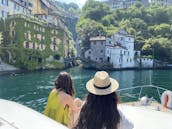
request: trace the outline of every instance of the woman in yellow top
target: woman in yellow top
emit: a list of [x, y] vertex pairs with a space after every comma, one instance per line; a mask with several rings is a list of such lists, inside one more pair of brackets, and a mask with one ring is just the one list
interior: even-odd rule
[[60, 72], [60, 73], [56, 80], [55, 81], [55, 86], [51, 92], [50, 92], [47, 103], [44, 113], [47, 116], [69, 127], [71, 127], [73, 123], [72, 117], [70, 120], [70, 114], [72, 114], [75, 112], [79, 112], [80, 108], [77, 107], [74, 102], [74, 95], [75, 93], [72, 82], [70, 75], [66, 72]]

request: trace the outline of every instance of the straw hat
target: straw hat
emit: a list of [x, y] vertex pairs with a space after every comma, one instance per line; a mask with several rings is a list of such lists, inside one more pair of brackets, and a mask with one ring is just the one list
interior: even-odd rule
[[109, 77], [108, 73], [104, 71], [98, 71], [100, 72], [96, 72], [96, 74], [95, 74], [93, 79], [89, 80], [86, 85], [87, 90], [91, 93], [97, 95], [107, 95], [112, 93], [117, 90], [119, 86], [118, 82], [114, 79]]

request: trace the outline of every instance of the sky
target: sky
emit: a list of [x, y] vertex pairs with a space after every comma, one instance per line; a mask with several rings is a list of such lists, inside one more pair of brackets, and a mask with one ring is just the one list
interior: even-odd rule
[[81, 7], [85, 4], [86, 0], [59, 0], [57, 1], [68, 3], [73, 2], [77, 4], [78, 4], [79, 7]]

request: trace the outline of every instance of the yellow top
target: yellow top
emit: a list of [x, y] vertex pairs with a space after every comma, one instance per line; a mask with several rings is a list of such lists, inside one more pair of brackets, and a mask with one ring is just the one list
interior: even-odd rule
[[69, 122], [69, 108], [68, 106], [64, 107], [63, 106], [60, 102], [59, 96], [57, 92], [54, 90], [53, 89], [49, 95], [46, 107], [44, 113], [47, 116], [67, 126]]

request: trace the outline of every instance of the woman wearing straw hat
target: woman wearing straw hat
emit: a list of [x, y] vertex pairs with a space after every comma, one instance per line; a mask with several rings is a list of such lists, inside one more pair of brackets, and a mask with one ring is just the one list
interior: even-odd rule
[[110, 78], [107, 72], [103, 71], [100, 71], [95, 74], [93, 79], [89, 80], [86, 85], [86, 87], [89, 93], [81, 110], [78, 120], [74, 129], [132, 129], [133, 127], [132, 123], [130, 123], [118, 109], [117, 107], [118, 99], [117, 93], [115, 92], [118, 88], [119, 86], [118, 82], [114, 79]]

